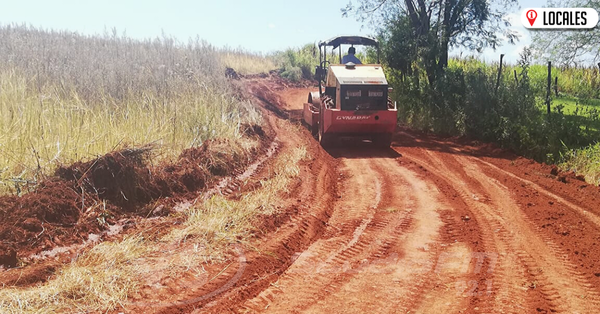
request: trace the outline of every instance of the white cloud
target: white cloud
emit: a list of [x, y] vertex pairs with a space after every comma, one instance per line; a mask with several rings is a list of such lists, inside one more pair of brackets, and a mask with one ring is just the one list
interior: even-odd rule
[[276, 27], [276, 25], [272, 23], [270, 23], [269, 22], [268, 27], [272, 29]]

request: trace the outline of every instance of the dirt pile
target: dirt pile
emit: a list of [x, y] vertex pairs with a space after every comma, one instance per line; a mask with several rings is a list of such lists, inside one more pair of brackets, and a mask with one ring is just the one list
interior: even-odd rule
[[226, 66], [225, 75], [227, 78], [239, 80], [240, 78], [239, 74], [232, 68]]
[[[201, 146], [184, 150], [174, 163], [153, 166], [149, 164], [152, 147], [128, 148], [113, 152], [87, 162], [77, 162], [69, 166], [58, 168], [52, 178], [39, 184], [35, 190], [21, 197], [11, 196], [0, 197], [0, 267], [11, 268], [18, 264], [18, 257], [28, 256], [58, 246], [67, 246], [85, 241], [91, 233], [99, 233], [124, 217], [138, 216], [145, 217], [170, 214], [169, 206], [162, 206], [160, 211], [155, 210], [157, 204], [161, 202], [167, 204], [183, 199], [192, 198], [201, 190], [221, 176], [230, 175], [233, 171], [249, 162], [259, 151], [250, 152], [250, 156], [231, 148], [231, 143], [223, 140], [209, 140]], [[256, 136], [264, 140], [265, 134], [259, 126], [244, 126], [243, 131], [249, 136]]]
[[72, 188], [83, 194], [90, 194], [95, 198], [109, 201], [114, 205], [128, 209], [134, 208], [140, 204], [144, 204], [154, 197], [152, 191], [145, 185], [153, 180], [150, 171], [145, 165], [145, 161], [151, 149], [150, 146], [138, 149], [125, 149], [107, 154], [96, 159], [85, 163], [79, 162], [67, 167], [61, 167], [56, 170], [56, 175], [64, 182], [69, 182]]

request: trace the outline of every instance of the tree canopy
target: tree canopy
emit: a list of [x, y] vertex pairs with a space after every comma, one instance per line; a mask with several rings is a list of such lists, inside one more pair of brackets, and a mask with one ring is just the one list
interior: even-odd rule
[[517, 34], [505, 27], [511, 24], [503, 18], [505, 9], [518, 0], [497, 0], [495, 4], [486, 0], [357, 0], [350, 2], [342, 11], [344, 16], [353, 15], [361, 21], [369, 23], [376, 29], [384, 43], [383, 49], [391, 66], [404, 71], [409, 71], [413, 61], [420, 61], [424, 65], [430, 83], [434, 82], [437, 75], [447, 67], [449, 48], [459, 46], [480, 51], [488, 46], [494, 48], [505, 39], [512, 43], [517, 39]]
[[[564, 65], [576, 65], [589, 62], [600, 62], [600, 24], [592, 29], [562, 30], [536, 30], [532, 38], [532, 47], [538, 60], [543, 61], [549, 60]], [[582, 7], [593, 8], [600, 12], [600, 0], [564, 0], [562, 1], [549, 1], [548, 7]]]

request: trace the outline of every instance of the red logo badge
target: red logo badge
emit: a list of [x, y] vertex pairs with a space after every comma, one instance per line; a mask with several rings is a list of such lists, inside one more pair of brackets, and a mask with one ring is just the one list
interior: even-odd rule
[[537, 17], [537, 12], [534, 10], [529, 10], [528, 12], [527, 10], [526, 16], [531, 26], [533, 26], [534, 23]]

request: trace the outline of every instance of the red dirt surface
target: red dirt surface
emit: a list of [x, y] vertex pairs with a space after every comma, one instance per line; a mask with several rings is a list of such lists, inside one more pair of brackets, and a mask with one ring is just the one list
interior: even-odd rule
[[[247, 77], [240, 80], [266, 115], [264, 129], [248, 131], [257, 134], [263, 132], [280, 142], [281, 150], [305, 145], [311, 159], [300, 164], [300, 176], [275, 205], [282, 209], [278, 215], [257, 218], [256, 225], [260, 227], [246, 245], [232, 245], [229, 261], [207, 265], [201, 277], [191, 273], [161, 281], [162, 288], [147, 287], [115, 313], [236, 313], [244, 312], [307, 313], [597, 313], [600, 306], [600, 188], [581, 181], [575, 175], [514, 155], [495, 146], [457, 138], [443, 138], [399, 128], [390, 149], [377, 149], [366, 143], [350, 143], [324, 151], [304, 127], [290, 128], [310, 91], [309, 82], [297, 88], [271, 74], [263, 77]], [[265, 166], [258, 176], [270, 176], [269, 166]], [[3, 199], [0, 204], [10, 204], [11, 200]], [[105, 195], [116, 195], [107, 189]], [[234, 193], [229, 197], [243, 197]]]
[[[285, 145], [298, 145], [304, 137], [309, 139], [308, 148], [313, 160], [303, 166], [302, 181], [288, 197], [283, 198], [281, 202], [290, 206], [282, 218], [252, 244], [258, 253], [251, 253], [220, 277], [219, 283], [186, 297], [178, 298], [173, 305], [154, 311], [161, 313], [216, 313], [233, 312], [317, 313], [596, 313], [600, 305], [600, 267], [598, 245], [600, 238], [600, 188], [579, 181], [575, 175], [558, 173], [554, 168], [514, 155], [495, 146], [457, 138], [442, 138], [399, 128], [392, 149], [379, 150], [362, 143], [348, 143], [344, 146], [323, 151], [303, 128], [296, 134], [278, 134]], [[283, 119], [294, 121], [294, 111], [300, 109], [309, 88], [279, 89], [275, 79], [255, 78], [244, 81], [266, 111], [272, 125]], [[210, 293], [232, 278], [237, 282], [217, 295], [201, 301], [193, 299]], [[321, 167], [327, 167], [329, 176], [319, 177]], [[302, 231], [300, 241], [294, 236], [298, 230]], [[303, 206], [292, 206], [293, 200]], [[241, 278], [234, 277], [241, 270]]]

